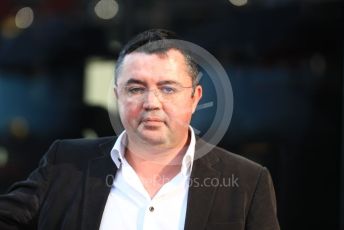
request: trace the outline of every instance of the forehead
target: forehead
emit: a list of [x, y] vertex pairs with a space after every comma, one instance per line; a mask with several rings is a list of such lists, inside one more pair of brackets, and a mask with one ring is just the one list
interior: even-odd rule
[[155, 53], [149, 54], [141, 52], [134, 52], [125, 56], [117, 79], [119, 84], [122, 82], [128, 81], [130, 79], [138, 79], [142, 81], [148, 81], [155, 82], [165, 80], [171, 80], [186, 84], [191, 82], [191, 77], [188, 71], [185, 58], [181, 52], [175, 49], [171, 49], [164, 53]]

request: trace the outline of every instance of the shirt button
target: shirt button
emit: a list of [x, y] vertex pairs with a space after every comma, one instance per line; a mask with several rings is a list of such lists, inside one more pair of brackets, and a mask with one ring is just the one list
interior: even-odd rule
[[154, 207], [152, 205], [150, 208], [149, 206], [149, 211], [152, 212], [154, 211]]

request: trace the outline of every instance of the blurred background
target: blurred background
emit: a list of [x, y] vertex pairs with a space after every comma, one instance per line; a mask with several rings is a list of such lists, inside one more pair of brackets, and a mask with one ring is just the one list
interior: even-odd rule
[[[344, 229], [344, 206], [343, 95], [343, 71], [344, 63], [343, 30], [343, 0], [177, 0], [173, 1], [99, 0], [0, 0], [0, 193], [5, 192], [9, 185], [18, 180], [24, 179], [37, 165], [40, 159], [54, 139], [106, 136], [114, 135], [107, 110], [107, 97], [117, 55], [122, 45], [135, 34], [151, 28], [163, 28], [175, 31], [184, 39], [200, 45], [214, 55], [226, 69], [233, 87], [234, 101], [234, 111], [231, 124], [219, 145], [229, 150], [249, 158], [264, 165], [270, 170], [275, 184], [278, 206], [278, 215], [282, 229], [288, 230], [303, 229]], [[211, 115], [205, 108], [197, 114], [199, 126], [205, 120], [211, 120]], [[211, 92], [213, 88], [205, 77], [202, 86]], [[214, 99], [204, 97], [203, 102], [207, 103]]]

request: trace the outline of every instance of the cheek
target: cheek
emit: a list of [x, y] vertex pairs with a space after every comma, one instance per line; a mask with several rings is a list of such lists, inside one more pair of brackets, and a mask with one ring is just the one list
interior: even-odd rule
[[141, 112], [141, 106], [136, 103], [128, 102], [121, 102], [120, 100], [118, 104], [119, 108], [120, 116], [123, 123], [131, 123], [138, 119]]
[[192, 109], [190, 104], [186, 103], [178, 107], [176, 104], [175, 104], [168, 106], [165, 107], [165, 111], [169, 118], [173, 121], [180, 123], [184, 123], [189, 124], [192, 114]]

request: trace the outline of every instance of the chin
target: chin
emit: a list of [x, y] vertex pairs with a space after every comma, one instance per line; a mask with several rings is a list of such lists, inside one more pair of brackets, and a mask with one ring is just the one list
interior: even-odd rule
[[156, 134], [142, 133], [141, 132], [140, 137], [141, 139], [146, 142], [153, 145], [161, 145], [166, 143], [167, 141], [165, 137], [164, 139], [164, 136], [160, 134], [154, 133]]

